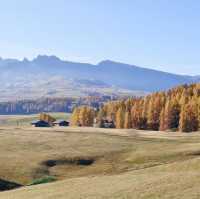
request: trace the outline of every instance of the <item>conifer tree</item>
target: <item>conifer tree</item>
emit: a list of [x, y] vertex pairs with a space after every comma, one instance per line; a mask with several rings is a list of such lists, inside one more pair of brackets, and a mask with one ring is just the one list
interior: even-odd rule
[[71, 119], [71, 125], [74, 126], [78, 126], [80, 121], [79, 122], [79, 117], [80, 109], [79, 108], [75, 108], [72, 114]]
[[88, 120], [86, 122], [86, 126], [93, 126], [93, 124], [95, 116], [95, 112], [93, 108], [89, 107], [87, 107], [87, 116]]
[[81, 106], [83, 107], [80, 107], [79, 117], [80, 125], [82, 126], [86, 126], [87, 114], [86, 106]]
[[133, 107], [132, 106], [131, 115], [132, 127], [136, 129], [147, 129], [147, 118], [144, 116], [143, 116], [142, 112], [143, 114], [143, 105], [142, 101], [140, 104], [140, 101], [136, 101]]
[[116, 114], [116, 128], [120, 129], [124, 127], [124, 113], [122, 108], [119, 108]]
[[125, 114], [124, 125], [125, 130], [126, 129], [130, 129], [132, 127], [131, 122], [131, 114], [128, 110]]
[[150, 99], [148, 114], [148, 128], [152, 130], [158, 130], [159, 126], [160, 112], [158, 117], [158, 114], [158, 110], [157, 112], [158, 106], [157, 104], [158, 100], [157, 101], [156, 96], [152, 96], [152, 98]]
[[160, 115], [160, 123], [159, 130], [162, 131], [166, 130], [165, 125], [165, 107], [163, 107], [161, 112]]
[[[143, 98], [134, 98], [123, 100], [109, 102], [103, 105], [98, 113], [98, 118], [110, 119], [115, 122], [117, 128], [132, 128], [139, 129], [160, 130], [164, 131], [165, 130], [178, 129], [181, 131], [193, 131], [197, 130], [200, 125], [200, 84], [194, 84], [190, 85], [185, 85], [179, 86], [170, 90], [166, 92], [158, 92], [147, 96]], [[80, 107], [78, 113], [76, 113], [77, 109], [72, 115], [72, 125], [74, 121], [78, 121], [84, 126], [90, 126], [94, 117], [94, 111], [87, 107]]]
[[172, 100], [170, 108], [172, 109], [170, 111], [169, 109], [168, 115], [169, 113], [168, 117], [170, 118], [168, 121], [168, 127], [166, 128], [171, 129], [177, 129], [179, 125], [180, 115], [180, 110], [181, 112], [180, 105], [176, 99], [174, 100]]
[[197, 110], [195, 104], [194, 104], [190, 102], [190, 103], [183, 105], [181, 110], [180, 119], [179, 130], [182, 132], [186, 132], [197, 131], [199, 126]]
[[92, 126], [93, 124], [94, 119], [95, 115], [95, 113], [93, 109], [89, 107], [85, 106], [81, 107], [80, 106], [79, 119], [81, 126]]

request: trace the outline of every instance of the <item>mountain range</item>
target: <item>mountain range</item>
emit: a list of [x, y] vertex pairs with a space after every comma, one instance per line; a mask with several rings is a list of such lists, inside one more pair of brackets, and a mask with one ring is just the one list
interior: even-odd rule
[[178, 85], [187, 83], [198, 82], [200, 78], [199, 76], [190, 76], [174, 74], [140, 67], [108, 60], [103, 61], [95, 65], [94, 64], [70, 62], [62, 60], [55, 56], [40, 55], [32, 60], [25, 59], [21, 61], [16, 59], [4, 59], [0, 58], [0, 101], [4, 101], [22, 99], [28, 99], [44, 97], [59, 97], [80, 96], [100, 94], [134, 95], [143, 95], [150, 92], [165, 90]]

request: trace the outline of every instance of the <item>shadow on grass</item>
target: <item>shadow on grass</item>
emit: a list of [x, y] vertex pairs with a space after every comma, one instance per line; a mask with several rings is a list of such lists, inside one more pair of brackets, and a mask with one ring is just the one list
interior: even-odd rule
[[0, 179], [0, 191], [5, 191], [14, 189], [22, 187], [23, 186], [17, 183], [12, 182]]

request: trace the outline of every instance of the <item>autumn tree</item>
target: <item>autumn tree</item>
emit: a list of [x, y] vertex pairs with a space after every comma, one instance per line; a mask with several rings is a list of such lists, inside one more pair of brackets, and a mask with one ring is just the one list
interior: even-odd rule
[[174, 101], [170, 99], [168, 99], [165, 105], [162, 109], [160, 116], [160, 125], [159, 130], [163, 131], [166, 130], [173, 129], [177, 129], [179, 125], [180, 106], [176, 100]]
[[93, 126], [93, 124], [95, 116], [95, 112], [93, 108], [89, 107], [87, 107], [87, 117], [88, 119], [86, 121], [86, 126]]
[[160, 114], [160, 121], [159, 130], [162, 131], [166, 130], [166, 126], [164, 125], [166, 125], [165, 120], [166, 115], [165, 117], [165, 111], [166, 111], [165, 107], [163, 107]]
[[198, 118], [197, 109], [196, 105], [192, 102], [191, 101], [190, 103], [183, 105], [181, 110], [179, 126], [179, 131], [183, 132], [187, 132], [196, 131], [198, 130], [199, 124]]
[[78, 126], [80, 122], [79, 117], [80, 109], [79, 108], [75, 108], [73, 111], [71, 118], [71, 125], [74, 126]]
[[157, 92], [154, 96], [153, 94], [152, 96], [149, 103], [149, 108], [147, 117], [148, 121], [148, 128], [152, 130], [158, 130], [160, 125], [160, 114], [162, 110], [164, 103], [164, 98], [163, 93], [158, 94]]
[[146, 129], [147, 127], [147, 120], [146, 116], [143, 116], [143, 102], [139, 100], [137, 100], [132, 108], [131, 113], [131, 115], [132, 127], [136, 129]]
[[[184, 85], [173, 88], [165, 92], [159, 92], [148, 95], [144, 97], [136, 97], [125, 100], [112, 101], [105, 104], [101, 107], [97, 115], [97, 118], [102, 118], [114, 121], [117, 128], [133, 128], [138, 129], [161, 130], [163, 131], [168, 130], [177, 129], [188, 132], [197, 130], [200, 125], [200, 84], [192, 84], [190, 85]], [[72, 114], [72, 118], [76, 121], [78, 120], [82, 125], [86, 126], [90, 125], [94, 114], [86, 107], [80, 108], [77, 118], [76, 114]]]
[[124, 125], [125, 130], [126, 129], [130, 129], [132, 127], [131, 120], [131, 114], [128, 110], [125, 114]]
[[92, 126], [93, 124], [94, 119], [95, 115], [95, 113], [93, 109], [89, 107], [85, 106], [81, 107], [80, 106], [79, 119], [81, 126]]
[[119, 108], [116, 114], [116, 128], [119, 128], [120, 129], [124, 127], [124, 110], [121, 108]]

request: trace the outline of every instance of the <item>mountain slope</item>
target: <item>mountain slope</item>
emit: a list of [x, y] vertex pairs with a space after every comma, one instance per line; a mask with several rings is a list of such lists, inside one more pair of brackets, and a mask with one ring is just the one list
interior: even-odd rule
[[[169, 73], [144, 68], [126, 64], [114, 62], [112, 61], [104, 61], [98, 64], [98, 68], [101, 73], [102, 77], [102, 80], [108, 79], [108, 82], [112, 84], [114, 83], [118, 86], [124, 87], [124, 88], [140, 90], [151, 91], [156, 91], [160, 90], [167, 89], [176, 85], [192, 82], [192, 77], [188, 76], [177, 75]], [[109, 78], [110, 74], [113, 74], [111, 78]], [[107, 73], [104, 72], [107, 71]]]
[[172, 74], [154, 70], [143, 68], [137, 66], [120, 63], [107, 60], [95, 65], [84, 63], [79, 63], [64, 61], [54, 56], [42, 56], [40, 55], [31, 61], [26, 59], [22, 61], [14, 59], [0, 59], [0, 82], [1, 86], [0, 93], [0, 98], [8, 99], [13, 96], [22, 96], [27, 97], [23, 95], [29, 95], [29, 98], [36, 97], [49, 97], [49, 95], [58, 97], [63, 96], [81, 96], [96, 92], [103, 94], [107, 92], [108, 93], [126, 93], [129, 95], [134, 95], [136, 90], [149, 92], [167, 89], [180, 84], [189, 83], [199, 80], [199, 77], [185, 76]]

